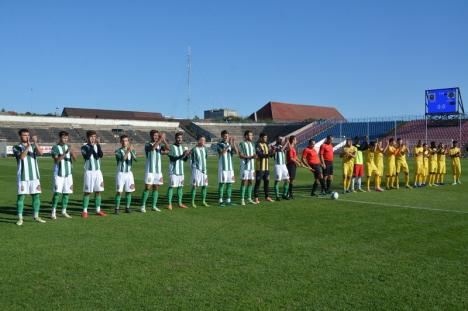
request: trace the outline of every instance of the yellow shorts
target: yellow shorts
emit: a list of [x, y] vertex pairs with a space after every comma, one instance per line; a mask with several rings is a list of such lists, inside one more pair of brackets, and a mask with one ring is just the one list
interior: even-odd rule
[[396, 167], [395, 163], [388, 163], [387, 168], [387, 176], [392, 176], [396, 175]]
[[353, 162], [348, 162], [350, 163], [343, 163], [343, 175], [347, 177], [351, 177], [353, 176], [354, 164]]
[[409, 173], [409, 169], [408, 165], [406, 161], [397, 161], [396, 164], [396, 173], [404, 172], [405, 173]]
[[453, 174], [461, 175], [461, 166], [459, 161], [452, 161], [452, 170]]
[[438, 166], [437, 173], [440, 174], [446, 174], [446, 163], [444, 162], [438, 162]]
[[366, 163], [365, 167], [367, 174], [367, 176], [378, 175], [379, 175], [378, 169], [374, 162], [370, 163]]
[[438, 167], [438, 166], [436, 161], [432, 161], [428, 164], [430, 164], [429, 167], [429, 172], [432, 173], [437, 173]]
[[425, 174], [424, 173], [424, 166], [422, 162], [416, 162], [415, 165], [416, 174], [421, 175]]
[[429, 166], [430, 165], [426, 164], [424, 166], [423, 172], [423, 176], [428, 176], [429, 174]]

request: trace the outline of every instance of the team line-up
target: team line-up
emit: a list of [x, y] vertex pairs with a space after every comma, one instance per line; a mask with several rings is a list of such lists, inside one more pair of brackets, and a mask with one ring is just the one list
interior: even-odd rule
[[[237, 154], [240, 159], [240, 205], [259, 204], [259, 191], [262, 181], [265, 200], [269, 202], [294, 199], [293, 187], [297, 167], [304, 167], [314, 174], [314, 180], [311, 191], [312, 196], [331, 194], [334, 154], [332, 136], [328, 136], [317, 153], [315, 149], [315, 142], [312, 138], [299, 159], [296, 150], [296, 136], [279, 137], [269, 146], [267, 134], [261, 133], [256, 144], [252, 131], [245, 131], [243, 141], [237, 144], [225, 129], [216, 147], [218, 154], [218, 188], [219, 206], [234, 205], [231, 199], [235, 176], [232, 155]], [[190, 150], [183, 146], [183, 132], [175, 133], [175, 143], [169, 144], [164, 133], [152, 129], [149, 134], [151, 140], [143, 147], [146, 157], [144, 178], [145, 184], [139, 210], [144, 213], [151, 192], [151, 209], [160, 213], [158, 206], [159, 188], [163, 183], [162, 156], [169, 156], [169, 185], [167, 193], [168, 209], [172, 210], [173, 195], [176, 190], [179, 208], [188, 208], [183, 202], [184, 163], [189, 160], [191, 169], [191, 206], [196, 207], [197, 188], [201, 190], [201, 204], [206, 206], [208, 180], [207, 167], [208, 152], [204, 135], [199, 137], [196, 146]], [[405, 187], [410, 188], [409, 169], [406, 159], [409, 150], [403, 140], [389, 140], [384, 147], [382, 141], [361, 141], [347, 139], [340, 155], [343, 163], [343, 193], [371, 190], [371, 180], [373, 176], [375, 191], [383, 191], [380, 180], [384, 175], [384, 154], [387, 158], [386, 189], [399, 188], [399, 174], [404, 173]], [[43, 155], [36, 136], [31, 136], [29, 130], [21, 129], [18, 133], [21, 141], [12, 148], [17, 161], [17, 199], [18, 225], [22, 225], [25, 195], [32, 195], [33, 219], [40, 223], [46, 223], [39, 215], [41, 186], [37, 157]], [[419, 142], [414, 149], [415, 165], [414, 187], [443, 185], [446, 172], [445, 156], [449, 155], [452, 161], [453, 185], [459, 184], [461, 174], [460, 149], [456, 140], [450, 149], [442, 144], [428, 146]], [[72, 164], [78, 155], [69, 144], [69, 133], [60, 131], [58, 143], [53, 146], [51, 154], [54, 162], [52, 211], [51, 218], [56, 219], [58, 206], [61, 198], [61, 215], [67, 218], [72, 218], [67, 212], [69, 197], [73, 192]], [[101, 170], [101, 161], [103, 154], [96, 131], [86, 132], [87, 143], [81, 147], [81, 154], [84, 159], [82, 217], [87, 218], [91, 192], [94, 193], [95, 214], [102, 217], [107, 215], [101, 208], [101, 194], [104, 190], [104, 182]], [[122, 195], [125, 191], [125, 212], [129, 212], [135, 187], [132, 165], [137, 161], [137, 155], [127, 135], [121, 135], [120, 140], [121, 146], [115, 152], [117, 167], [116, 178], [115, 213], [119, 215]], [[275, 199], [271, 198], [269, 192], [269, 158], [274, 160], [275, 179], [274, 188]], [[367, 190], [362, 189], [361, 179], [364, 175], [364, 167], [367, 174]], [[320, 184], [321, 192], [316, 193]]]

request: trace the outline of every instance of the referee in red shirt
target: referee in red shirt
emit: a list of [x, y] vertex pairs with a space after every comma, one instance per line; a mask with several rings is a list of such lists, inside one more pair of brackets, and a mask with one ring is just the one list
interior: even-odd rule
[[302, 163], [298, 160], [297, 155], [296, 149], [295, 148], [297, 141], [296, 136], [292, 134], [289, 138], [289, 142], [286, 155], [287, 159], [287, 167], [289, 175], [289, 180], [290, 180], [287, 199], [293, 199], [293, 184], [296, 174], [296, 167], [298, 166], [302, 166]]
[[320, 155], [320, 161], [322, 165], [323, 169], [323, 173], [326, 186], [325, 188], [327, 193], [331, 193], [331, 183], [333, 179], [333, 159], [334, 157], [332, 141], [334, 136], [328, 135], [324, 143], [320, 147], [319, 153]]
[[315, 181], [312, 187], [311, 196], [316, 196], [316, 192], [319, 182], [321, 187], [321, 195], [326, 195], [325, 189], [325, 185], [322, 172], [322, 165], [317, 152], [314, 148], [315, 146], [315, 140], [310, 139], [308, 143], [308, 147], [304, 149], [302, 155], [301, 159], [303, 164], [314, 174]]

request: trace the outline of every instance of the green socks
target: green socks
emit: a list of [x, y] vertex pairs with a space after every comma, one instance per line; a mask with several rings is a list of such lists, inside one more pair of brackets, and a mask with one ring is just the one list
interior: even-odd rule
[[67, 209], [69, 200], [69, 194], [63, 194], [62, 197], [62, 213], [65, 213]]
[[131, 193], [126, 193], [125, 199], [126, 201], [126, 208], [129, 209], [131, 204], [132, 197]]
[[171, 187], [169, 187], [168, 190], [167, 194], [168, 198], [168, 204], [171, 205], [172, 205], [173, 192], [173, 188]]
[[240, 188], [241, 196], [241, 200], [244, 201], [245, 197], [246, 186], [242, 183]]
[[38, 217], [39, 216], [40, 204], [40, 194], [37, 193], [32, 195], [33, 201], [34, 218]]
[[274, 184], [275, 196], [278, 197], [279, 197], [279, 182], [277, 181], [276, 180]]
[[152, 208], [156, 208], [157, 206], [157, 204], [159, 192], [158, 190], [153, 190], [152, 193]]
[[100, 211], [101, 203], [101, 195], [95, 195], [95, 208], [97, 213], [101, 212]]
[[61, 193], [55, 193], [53, 194], [52, 203], [52, 209], [55, 210], [56, 210], [57, 207], [59, 202], [60, 194]]
[[178, 187], [177, 190], [178, 200], [178, 204], [181, 205], [182, 205], [183, 201], [183, 187]]
[[283, 196], [287, 196], [289, 189], [289, 182], [285, 182], [283, 186]]
[[195, 205], [196, 189], [196, 187], [194, 186], [192, 186], [191, 191], [191, 199], [192, 205]]
[[142, 194], [142, 202], [141, 206], [144, 207], [146, 206], [146, 202], [148, 198], [149, 194], [149, 190], [145, 189], [144, 190]]
[[231, 201], [232, 189], [232, 184], [230, 183], [228, 183], [226, 187], [227, 197], [227, 202], [230, 202]]
[[202, 186], [201, 192], [202, 196], [202, 202], [205, 203], [206, 203], [207, 189], [207, 187], [206, 186]]
[[224, 201], [223, 200], [224, 194], [224, 183], [219, 183], [218, 188], [218, 193], [220, 202]]
[[253, 184], [249, 184], [251, 185], [248, 185], [247, 192], [248, 190], [248, 199], [250, 200], [252, 199], [253, 187], [254, 187]]
[[17, 210], [18, 216], [22, 217], [24, 208], [24, 203], [25, 195], [18, 195], [17, 198]]
[[86, 212], [87, 212], [88, 206], [89, 206], [90, 196], [88, 195], [84, 195], [83, 198], [83, 211]]
[[115, 208], [118, 209], [120, 208], [121, 196], [120, 192], [119, 194], [116, 194], [115, 199]]

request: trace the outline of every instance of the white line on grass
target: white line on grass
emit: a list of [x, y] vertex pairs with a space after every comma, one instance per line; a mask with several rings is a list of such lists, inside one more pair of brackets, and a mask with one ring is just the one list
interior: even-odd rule
[[[422, 207], [406, 205], [392, 204], [376, 202], [362, 201], [358, 200], [340, 199], [336, 201], [355, 203], [364, 204], [383, 206], [390, 207], [404, 208], [413, 209], [423, 210], [436, 211], [452, 213], [467, 214], [468, 214], [468, 211], [439, 209], [437, 208]], [[310, 199], [310, 196], [302, 195], [298, 195], [305, 198], [309, 197]], [[319, 197], [319, 199], [327, 199], [327, 197]]]

